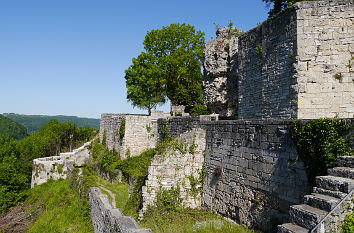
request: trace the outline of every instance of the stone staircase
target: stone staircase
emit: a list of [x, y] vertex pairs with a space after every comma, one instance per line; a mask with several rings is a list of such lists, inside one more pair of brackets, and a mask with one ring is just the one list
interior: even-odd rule
[[328, 169], [328, 176], [320, 176], [316, 177], [316, 187], [313, 188], [313, 193], [309, 195], [304, 196], [304, 204], [294, 205], [290, 207], [289, 216], [290, 214], [290, 223], [283, 224], [278, 226], [278, 233], [308, 233], [320, 223], [322, 219], [340, 203], [342, 199], [346, 197], [354, 188], [354, 156], [343, 156], [338, 159], [338, 167]]

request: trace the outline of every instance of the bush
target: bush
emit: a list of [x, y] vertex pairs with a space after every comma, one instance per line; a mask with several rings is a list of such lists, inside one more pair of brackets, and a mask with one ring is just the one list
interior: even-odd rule
[[353, 127], [348, 124], [346, 120], [324, 119], [317, 119], [306, 122], [302, 121], [294, 121], [291, 130], [291, 137], [295, 144], [297, 152], [303, 162], [304, 162], [310, 184], [313, 185], [315, 182], [315, 177], [319, 175], [327, 175], [327, 169], [337, 165], [337, 157], [350, 154], [351, 152], [350, 143], [342, 137], [346, 131], [347, 131]]
[[342, 231], [343, 233], [347, 233], [354, 232], [354, 214], [350, 214], [346, 216], [344, 222], [342, 226]]
[[190, 110], [189, 114], [192, 116], [202, 115], [206, 115], [210, 114], [207, 108], [207, 106], [203, 105], [202, 105], [198, 104], [200, 105], [196, 105]]

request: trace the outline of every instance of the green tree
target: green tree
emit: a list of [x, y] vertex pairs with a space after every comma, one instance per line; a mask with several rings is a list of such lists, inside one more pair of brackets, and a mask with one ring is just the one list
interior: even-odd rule
[[165, 103], [164, 85], [164, 80], [161, 79], [162, 77], [161, 69], [157, 66], [157, 58], [149, 53], [142, 52], [137, 58], [133, 58], [133, 64], [125, 71], [126, 75], [125, 75], [127, 90], [127, 99], [135, 106], [143, 109], [147, 109], [150, 116], [152, 108], [153, 110], [159, 104]]
[[[183, 105], [193, 105], [203, 103], [202, 75], [201, 68], [203, 57], [203, 49], [205, 42], [204, 33], [200, 31], [196, 31], [194, 27], [186, 24], [179, 24], [175, 23], [158, 30], [153, 30], [148, 32], [143, 43], [146, 51], [141, 54], [137, 59], [133, 60], [133, 64], [126, 72], [128, 94], [128, 98], [134, 105], [148, 108], [146, 100], [141, 93], [151, 93], [151, 89], [155, 89], [154, 94], [152, 99], [155, 104], [164, 102], [166, 96], [170, 99], [172, 104]], [[145, 81], [153, 79], [152, 83], [154, 88]], [[133, 96], [138, 98], [131, 98]]]
[[284, 9], [292, 5], [297, 2], [306, 1], [317, 1], [315, 0], [263, 0], [261, 1], [266, 2], [268, 7], [273, 4], [273, 8], [271, 8], [269, 12], [268, 11], [270, 17], [278, 13]]

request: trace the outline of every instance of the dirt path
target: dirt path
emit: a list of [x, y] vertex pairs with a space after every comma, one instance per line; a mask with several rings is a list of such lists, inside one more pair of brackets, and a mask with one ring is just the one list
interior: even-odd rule
[[108, 189], [102, 186], [100, 186], [100, 188], [107, 192], [108, 192], [112, 199], [112, 204], [115, 209], [116, 207], [116, 203], [115, 194], [114, 194]]

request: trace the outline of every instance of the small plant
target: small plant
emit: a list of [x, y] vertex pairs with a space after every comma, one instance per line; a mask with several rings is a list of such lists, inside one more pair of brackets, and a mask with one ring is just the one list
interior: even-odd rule
[[106, 137], [107, 133], [105, 128], [104, 131], [102, 140], [101, 144], [102, 142], [102, 145], [106, 146], [106, 139], [107, 135]]
[[256, 52], [259, 56], [263, 56], [263, 48], [261, 44], [258, 44], [256, 47]]
[[57, 170], [60, 175], [61, 173], [62, 175], [63, 171], [64, 164], [61, 164], [57, 165]]
[[211, 113], [209, 112], [207, 107], [208, 106], [199, 104], [197, 105], [196, 105], [191, 109], [190, 114], [192, 116], [203, 115], [207, 115]]
[[126, 121], [124, 118], [121, 122], [121, 124], [119, 130], [120, 139], [122, 142], [123, 137], [124, 139], [125, 133], [125, 127]]
[[146, 128], [148, 133], [150, 133], [152, 128], [151, 127], [149, 124], [146, 124]]
[[334, 78], [340, 81], [342, 81], [343, 77], [344, 76], [340, 73], [338, 73], [334, 75]]

